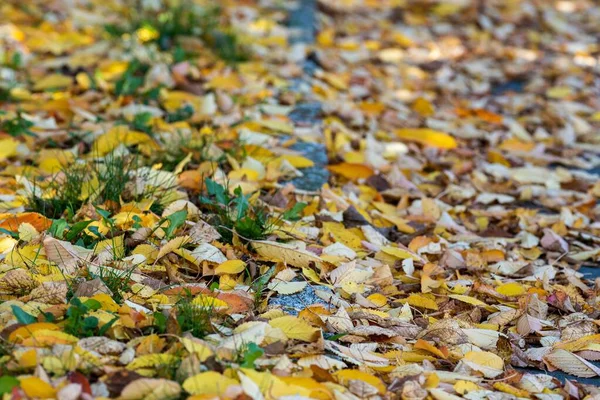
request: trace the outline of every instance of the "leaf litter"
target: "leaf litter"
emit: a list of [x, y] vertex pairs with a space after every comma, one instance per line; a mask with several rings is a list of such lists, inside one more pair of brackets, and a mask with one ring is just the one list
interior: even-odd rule
[[[583, 265], [600, 266], [599, 183], [593, 172], [600, 165], [597, 40], [600, 9], [593, 1], [318, 1], [316, 43], [297, 43], [285, 20], [295, 5], [282, 2], [224, 2], [218, 7], [203, 1], [5, 2], [0, 7], [0, 164], [0, 394], [7, 398], [236, 399], [481, 398], [593, 399], [599, 389], [578, 379], [600, 377], [599, 284], [578, 271]], [[319, 104], [315, 121], [293, 114], [307, 105]], [[557, 370], [572, 376], [563, 382], [544, 373]]]

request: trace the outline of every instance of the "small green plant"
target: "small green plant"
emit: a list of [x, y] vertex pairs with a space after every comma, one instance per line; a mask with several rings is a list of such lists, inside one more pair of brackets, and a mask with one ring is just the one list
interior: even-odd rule
[[131, 160], [124, 157], [120, 157], [112, 155], [107, 155], [102, 162], [96, 162], [92, 164], [94, 171], [100, 182], [106, 183], [102, 188], [100, 195], [100, 200], [105, 201], [109, 201], [118, 204], [125, 190], [126, 186], [130, 181], [135, 168], [135, 159]]
[[194, 337], [201, 338], [214, 332], [211, 318], [214, 314], [214, 305], [210, 302], [206, 302], [209, 304], [194, 304], [193, 297], [189, 292], [181, 297], [175, 306], [176, 318], [178, 324], [182, 332], [190, 332]]
[[236, 188], [232, 196], [226, 187], [211, 179], [206, 179], [205, 183], [208, 196], [200, 198], [200, 203], [212, 213], [209, 221], [227, 242], [232, 242], [234, 233], [247, 240], [259, 240], [266, 237], [269, 225], [269, 218], [267, 210], [262, 207], [249, 204], [249, 196], [242, 193], [241, 187]]
[[259, 277], [251, 284], [251, 288], [254, 294], [254, 309], [257, 310], [259, 309], [262, 299], [263, 294], [268, 283], [275, 273], [276, 269], [275, 266], [271, 266], [267, 271], [267, 272]]
[[220, 31], [213, 33], [213, 40], [214, 44], [212, 47], [216, 54], [224, 61], [228, 64], [236, 64], [248, 61], [251, 56], [250, 52], [247, 47], [243, 46], [240, 42], [238, 35], [233, 32], [227, 32]]
[[187, 135], [179, 132], [161, 140], [164, 144], [163, 151], [151, 158], [153, 163], [161, 163], [164, 169], [170, 171], [174, 171], [178, 164], [191, 154], [191, 163], [198, 164], [204, 161], [211, 161], [220, 164], [224, 163], [226, 157], [224, 153], [217, 150], [215, 144], [216, 141], [214, 135], [208, 135], [204, 134], [198, 135]]
[[240, 350], [238, 357], [238, 363], [242, 368], [255, 369], [255, 361], [259, 358], [264, 355], [264, 350], [255, 343], [251, 342], [244, 346]]
[[[77, 164], [71, 166], [62, 168], [60, 172], [52, 176], [49, 182], [43, 183], [34, 180], [34, 188], [28, 200], [28, 208], [45, 216], [54, 219], [59, 218], [66, 212], [70, 219], [79, 209], [84, 202], [81, 195], [85, 184], [90, 178], [90, 172], [87, 165]], [[46, 193], [41, 195], [42, 192]]]
[[127, 292], [131, 285], [129, 285], [134, 268], [131, 268], [123, 270], [119, 270], [115, 268], [108, 268], [100, 267], [98, 274], [90, 274], [92, 279], [99, 278], [112, 293], [112, 297], [118, 305], [123, 303], [124, 299], [123, 295]]
[[[0, 131], [3, 131], [14, 137], [17, 137], [25, 135], [32, 136], [36, 136], [34, 132], [32, 132], [30, 128], [34, 127], [34, 123], [24, 118], [23, 117], [21, 112], [19, 110], [13, 118], [5, 119], [0, 123]], [[0, 110], [0, 115], [4, 114], [6, 113]]]
[[152, 127], [151, 122], [153, 117], [152, 113], [148, 112], [143, 112], [135, 115], [133, 119], [130, 124], [131, 128], [134, 130], [144, 132], [150, 135], [152, 134]]
[[101, 303], [93, 299], [89, 299], [83, 302], [77, 297], [73, 297], [70, 302], [70, 305], [66, 313], [64, 327], [65, 332], [74, 336], [79, 337], [101, 336], [105, 334], [116, 321], [118, 317], [114, 318], [109, 322], [100, 327], [98, 318], [94, 316], [88, 316], [87, 314], [91, 311], [99, 310], [101, 307]]
[[116, 95], [119, 96], [135, 95], [138, 89], [144, 85], [145, 79], [145, 75], [149, 68], [146, 64], [144, 64], [137, 60], [133, 60], [128, 66], [126, 70], [120, 78], [116, 81], [114, 90]]
[[[69, 221], [86, 201], [90, 201], [94, 204], [101, 204], [106, 203], [110, 209], [119, 205], [122, 198], [129, 200], [138, 200], [153, 194], [146, 190], [141, 193], [128, 193], [126, 187], [135, 177], [135, 172], [137, 167], [136, 159], [108, 155], [102, 159], [93, 161], [87, 164], [75, 164], [62, 167], [59, 172], [51, 176], [49, 180], [45, 182], [34, 181], [34, 188], [28, 199], [28, 209], [38, 212], [49, 218], [56, 219], [66, 214]], [[82, 230], [73, 233], [75, 236]]]
[[274, 219], [270, 218], [268, 209], [264, 206], [249, 202], [250, 196], [242, 193], [241, 187], [235, 188], [232, 196], [227, 188], [211, 179], [206, 179], [205, 184], [208, 196], [202, 196], [199, 201], [212, 214], [208, 222], [212, 224], [226, 241], [231, 242], [235, 233], [239, 235], [242, 240], [261, 240], [274, 230], [280, 220], [297, 220], [306, 203], [296, 203], [291, 209], [286, 211]]
[[109, 35], [120, 38], [126, 35], [135, 36], [142, 42], [154, 43], [163, 51], [173, 51], [173, 62], [180, 62], [186, 59], [188, 55], [180, 44], [179, 38], [186, 37], [198, 37], [218, 56], [228, 64], [235, 64], [246, 61], [250, 58], [250, 53], [247, 47], [242, 45], [237, 35], [232, 29], [221, 24], [221, 9], [217, 6], [201, 6], [189, 0], [165, 1], [166, 6], [159, 10], [152, 10], [133, 7], [129, 9], [130, 13], [125, 19], [125, 23], [105, 25], [105, 30]]

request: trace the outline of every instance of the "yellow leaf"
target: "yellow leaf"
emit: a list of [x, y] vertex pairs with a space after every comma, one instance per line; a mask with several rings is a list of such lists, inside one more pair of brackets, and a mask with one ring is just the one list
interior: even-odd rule
[[424, 308], [432, 310], [438, 310], [438, 305], [432, 297], [427, 297], [424, 295], [413, 293], [405, 300], [408, 304], [414, 307]]
[[239, 260], [229, 260], [222, 263], [215, 269], [215, 275], [233, 274], [237, 274], [244, 271], [246, 267], [246, 263], [244, 261], [237, 259]]
[[282, 157], [283, 159], [288, 161], [293, 167], [298, 168], [304, 168], [313, 167], [315, 163], [311, 160], [305, 157], [294, 155], [283, 155]]
[[457, 141], [451, 136], [443, 132], [425, 128], [405, 128], [396, 130], [395, 132], [398, 137], [403, 140], [414, 141], [424, 145], [444, 149], [452, 149], [457, 147]]
[[368, 300], [374, 304], [379, 307], [384, 307], [387, 303], [387, 299], [384, 295], [377, 293], [376, 293], [367, 297], [367, 301]]
[[181, 388], [178, 383], [170, 380], [164, 379], [141, 378], [128, 383], [123, 389], [119, 398], [121, 400], [168, 400], [180, 398], [181, 392]]
[[[266, 395], [268, 399], [276, 399], [285, 396], [299, 396], [303, 398], [308, 397], [310, 391], [301, 386], [286, 383], [285, 381], [268, 371], [264, 372], [261, 372], [245, 368], [242, 368], [239, 374], [244, 391], [252, 398], [261, 398], [260, 393]], [[252, 384], [248, 385], [248, 380], [250, 380]]]
[[195, 354], [198, 358], [200, 362], [204, 362], [208, 358], [214, 354], [210, 347], [200, 340], [192, 337], [185, 337], [179, 339], [183, 345], [188, 352]]
[[23, 390], [28, 397], [33, 398], [54, 398], [56, 395], [56, 390], [48, 383], [41, 379], [37, 377], [27, 377], [20, 380], [20, 385]]
[[176, 356], [171, 354], [146, 354], [138, 357], [128, 364], [126, 368], [129, 370], [136, 370], [149, 368], [153, 368], [161, 366], [173, 365], [180, 359]]
[[189, 393], [193, 395], [209, 395], [224, 396], [227, 388], [233, 385], [239, 385], [239, 382], [214, 371], [206, 371], [208, 372], [203, 372], [188, 378], [183, 383], [183, 388]]
[[204, 294], [200, 294], [192, 300], [192, 305], [194, 305], [202, 308], [206, 308], [214, 310], [219, 311], [225, 310], [229, 308], [229, 306], [225, 301]]
[[39, 330], [59, 330], [60, 328], [56, 325], [51, 323], [43, 322], [38, 322], [22, 326], [11, 332], [8, 338], [9, 342], [18, 342], [30, 337], [35, 332]]
[[315, 399], [329, 400], [334, 398], [332, 393], [328, 387], [323, 384], [318, 382], [314, 379], [305, 377], [287, 376], [283, 376], [278, 378], [290, 386], [302, 387], [309, 390], [311, 392], [305, 397]]
[[136, 131], [131, 131], [126, 125], [117, 125], [102, 135], [97, 138], [92, 147], [92, 154], [102, 156], [112, 151], [121, 144], [128, 146], [143, 144], [154, 144], [154, 143], [151, 137], [145, 133]]
[[64, 332], [54, 330], [46, 329], [41, 329], [32, 333], [30, 337], [22, 341], [22, 346], [37, 347], [50, 347], [59, 344], [73, 344], [77, 342], [78, 338], [74, 336], [68, 334]]
[[494, 389], [496, 389], [502, 392], [507, 393], [519, 398], [529, 398], [530, 396], [529, 392], [525, 390], [521, 389], [519, 389], [507, 383], [503, 382], [495, 382], [493, 385]]
[[179, 236], [171, 240], [162, 246], [155, 259], [158, 260], [164, 256], [174, 251], [179, 249], [190, 242], [190, 237], [186, 235], [187, 236]]
[[329, 170], [350, 180], [367, 179], [375, 173], [373, 169], [367, 165], [355, 163], [348, 163], [344, 162], [339, 164], [326, 166]]
[[527, 292], [524, 286], [516, 282], [513, 282], [509, 283], [503, 284], [497, 287], [496, 290], [498, 293], [503, 295], [512, 297], [516, 296], [520, 296]]
[[101, 309], [102, 309], [109, 312], [116, 312], [119, 310], [119, 306], [111, 296], [107, 294], [103, 293], [100, 293], [95, 295], [90, 299], [93, 299], [101, 303]]
[[435, 355], [440, 358], [446, 359], [447, 355], [439, 349], [432, 343], [429, 342], [422, 339], [418, 339], [414, 346], [415, 350], [416, 349], [424, 350]]
[[19, 359], [19, 366], [23, 368], [32, 368], [36, 366], [38, 361], [37, 358], [37, 353], [35, 349], [31, 349], [22, 354], [22, 355]]
[[389, 246], [382, 246], [381, 249], [384, 253], [391, 255], [399, 259], [412, 259], [416, 261], [423, 261], [423, 259], [414, 253], [409, 250], [402, 249], [397, 247]]
[[20, 142], [12, 138], [7, 138], [3, 139], [0, 139], [0, 161], [2, 161], [17, 154], [17, 148]]
[[569, 96], [573, 93], [573, 91], [570, 87], [566, 86], [557, 86], [547, 89], [546, 94], [547, 97], [554, 99], [560, 99], [565, 98]]
[[423, 97], [418, 97], [412, 105], [412, 109], [416, 112], [420, 114], [422, 116], [427, 117], [432, 115], [435, 113], [435, 109], [431, 103]]
[[274, 328], [278, 328], [282, 330], [288, 338], [311, 342], [316, 340], [320, 334], [320, 329], [314, 328], [305, 321], [296, 317], [290, 316], [283, 316], [285, 317], [276, 318], [269, 321], [269, 324]]
[[243, 84], [241, 80], [237, 74], [232, 73], [227, 75], [218, 74], [209, 82], [207, 86], [211, 88], [216, 89], [233, 90], [241, 88]]
[[292, 124], [288, 122], [274, 119], [268, 120], [260, 120], [255, 122], [263, 127], [275, 132], [279, 132], [287, 134], [294, 134], [294, 128]]
[[358, 249], [362, 249], [362, 238], [360, 237], [349, 229], [345, 228], [343, 224], [338, 222], [323, 222], [323, 235], [329, 239], [329, 235], [334, 242], [339, 242], [354, 250]]
[[303, 250], [297, 249], [288, 244], [269, 241], [254, 241], [252, 244], [254, 249], [261, 257], [270, 261], [280, 261], [292, 266], [300, 268], [309, 268], [313, 264], [319, 267], [323, 264], [323, 260], [313, 253]]
[[600, 334], [595, 334], [593, 335], [587, 335], [577, 339], [564, 342], [560, 342], [556, 343], [554, 347], [566, 350], [572, 352], [581, 350], [591, 343], [600, 343]]
[[478, 306], [486, 306], [488, 305], [484, 302], [476, 298], [470, 296], [464, 295], [454, 294], [450, 294], [452, 295], [448, 295], [448, 297], [471, 305]]
[[432, 373], [428, 375], [426, 380], [425, 383], [425, 388], [435, 388], [439, 385], [440, 381], [440, 380], [439, 376], [435, 373]]
[[493, 378], [503, 373], [504, 361], [500, 357], [493, 353], [485, 351], [468, 351], [463, 358], [463, 362], [473, 369], [482, 373], [487, 378]]
[[335, 41], [335, 30], [330, 28], [329, 29], [325, 29], [321, 31], [320, 32], [317, 36], [316, 40], [320, 47], [329, 47], [333, 45]]
[[482, 389], [475, 383], [470, 381], [462, 380], [458, 380], [453, 386], [455, 391], [459, 394], [462, 395], [471, 391], [476, 391]]
[[386, 387], [382, 380], [374, 376], [374, 375], [357, 370], [353, 369], [344, 369], [334, 373], [333, 376], [337, 379], [340, 384], [345, 385], [349, 385], [351, 381], [361, 381], [375, 388], [379, 394], [384, 394], [386, 390]]
[[33, 89], [36, 91], [41, 91], [49, 89], [59, 89], [67, 87], [72, 83], [72, 78], [70, 77], [59, 74], [50, 74], [35, 83]]

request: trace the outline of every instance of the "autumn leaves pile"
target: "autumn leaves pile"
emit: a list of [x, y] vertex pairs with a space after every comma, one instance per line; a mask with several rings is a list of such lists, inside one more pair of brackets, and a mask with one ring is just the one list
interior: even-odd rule
[[[293, 33], [286, 27], [287, 3], [228, 2], [218, 9], [202, 1], [166, 1], [131, 3], [95, 0], [87, 4], [7, 1], [0, 6], [0, 302], [0, 395], [7, 399], [309, 399], [474, 399], [490, 398], [583, 399], [598, 392], [580, 378], [600, 377], [599, 289], [597, 283], [577, 271], [583, 264], [596, 265], [600, 252], [600, 184], [592, 171], [598, 165], [600, 117], [593, 66], [598, 26], [589, 19], [600, 11], [592, 2], [477, 2], [319, 1], [315, 44], [290, 44]], [[292, 185], [320, 158], [327, 158], [329, 178], [318, 190]], [[296, 121], [291, 112], [303, 103], [318, 103], [322, 110], [315, 121]], [[565, 382], [543, 373], [548, 369], [571, 375]], [[314, 72], [302, 66], [307, 58], [316, 65]]]

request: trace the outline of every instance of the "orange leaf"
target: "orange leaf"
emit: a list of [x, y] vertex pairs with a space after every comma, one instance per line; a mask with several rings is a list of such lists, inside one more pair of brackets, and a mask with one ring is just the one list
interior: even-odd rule
[[429, 342], [422, 339], [418, 339], [414, 346], [415, 350], [416, 349], [424, 350], [437, 356], [441, 358], [446, 359], [448, 355], [448, 351], [444, 346], [442, 349], [438, 349], [435, 345]]
[[19, 226], [23, 223], [28, 223], [32, 225], [38, 232], [42, 232], [48, 229], [51, 225], [52, 221], [38, 213], [32, 212], [27, 212], [16, 215], [10, 215], [4, 214], [1, 216], [5, 218], [0, 222], [0, 228], [2, 228], [14, 232], [18, 231]]

